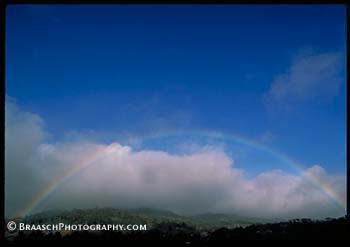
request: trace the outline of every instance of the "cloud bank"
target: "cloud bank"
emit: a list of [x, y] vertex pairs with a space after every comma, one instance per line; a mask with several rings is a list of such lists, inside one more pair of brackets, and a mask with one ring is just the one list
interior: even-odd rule
[[[37, 115], [22, 111], [11, 101], [7, 101], [6, 108], [5, 193], [6, 217], [13, 217], [30, 205], [34, 198], [43, 197], [33, 209], [33, 213], [42, 210], [65, 208], [118, 207], [150, 207], [166, 209], [182, 214], [196, 214], [208, 212], [234, 213], [239, 215], [269, 218], [312, 217], [332, 217], [344, 215], [344, 209], [335, 203], [333, 198], [318, 186], [310, 182], [310, 178], [320, 181], [333, 193], [344, 199], [345, 195], [345, 180], [343, 176], [329, 174], [320, 166], [314, 165], [298, 176], [279, 171], [267, 171], [253, 178], [246, 178], [244, 170], [235, 168], [234, 160], [218, 148], [206, 148], [188, 155], [174, 155], [164, 152], [151, 150], [133, 151], [130, 147], [115, 143], [107, 145], [94, 142], [80, 141], [57, 143], [47, 143], [42, 119]], [[48, 188], [52, 188], [46, 196], [41, 192]]]

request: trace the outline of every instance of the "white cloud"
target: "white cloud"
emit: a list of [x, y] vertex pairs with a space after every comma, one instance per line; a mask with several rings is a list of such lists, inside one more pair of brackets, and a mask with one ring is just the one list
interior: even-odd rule
[[297, 56], [291, 64], [288, 70], [284, 73], [277, 75], [274, 79], [266, 96], [268, 101], [275, 104], [290, 104], [309, 101], [316, 98], [320, 99], [327, 100], [337, 95], [342, 80], [340, 74], [344, 65], [341, 54], [333, 52], [316, 54], [311, 52], [303, 52]]
[[[21, 210], [54, 181], [60, 181], [61, 177], [67, 177], [35, 210], [43, 210], [57, 208], [128, 207], [152, 207], [168, 209], [178, 213], [188, 214], [210, 212], [220, 212], [235, 213], [249, 216], [272, 217], [315, 217], [338, 216], [344, 214], [344, 210], [334, 205], [332, 199], [311, 182], [310, 178], [320, 178], [324, 184], [344, 198], [345, 194], [345, 177], [328, 174], [319, 166], [313, 166], [300, 176], [288, 174], [281, 171], [268, 171], [250, 179], [244, 175], [244, 171], [235, 168], [233, 160], [225, 153], [217, 148], [206, 148], [187, 155], [172, 155], [168, 153], [152, 150], [134, 151], [129, 147], [114, 143], [108, 145], [84, 141], [45, 144], [45, 136], [41, 119], [37, 115], [20, 111], [11, 101], [6, 106], [6, 183], [6, 216], [12, 216]], [[74, 173], [75, 169], [81, 172]]]

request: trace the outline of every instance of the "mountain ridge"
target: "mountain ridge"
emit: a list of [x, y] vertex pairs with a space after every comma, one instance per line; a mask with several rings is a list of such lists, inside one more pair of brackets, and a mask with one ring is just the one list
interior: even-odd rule
[[196, 229], [215, 229], [223, 227], [229, 228], [244, 227], [254, 224], [272, 222], [265, 219], [242, 217], [233, 214], [213, 213], [208, 213], [186, 216], [177, 214], [168, 210], [149, 208], [135, 208], [131, 209], [123, 208], [95, 208], [91, 209], [54, 210], [45, 211], [29, 215], [17, 220], [30, 224], [58, 223], [75, 224], [147, 224], [151, 229], [163, 223], [171, 223], [180, 224], [184, 223]]

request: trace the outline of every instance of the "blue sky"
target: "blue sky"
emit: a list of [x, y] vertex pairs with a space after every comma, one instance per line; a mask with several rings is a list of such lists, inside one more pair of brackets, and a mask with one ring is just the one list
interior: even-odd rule
[[[40, 115], [45, 122], [45, 127], [51, 135], [48, 141], [53, 142], [87, 138], [106, 143], [114, 141], [130, 145], [135, 149], [157, 149], [172, 152], [182, 152], [190, 146], [207, 145], [223, 147], [235, 160], [238, 167], [245, 167], [252, 174], [275, 168], [290, 169], [270, 154], [228, 138], [212, 138], [187, 134], [196, 132], [219, 133], [225, 136], [239, 135], [273, 149], [278, 150], [307, 167], [319, 163], [329, 172], [345, 173], [345, 7], [326, 5], [321, 6], [225, 5], [191, 5], [61, 6], [22, 6], [8, 6], [6, 26], [6, 94], [14, 99], [22, 109]], [[143, 138], [161, 133], [159, 138]], [[170, 133], [182, 133], [172, 137], [166, 136]]]

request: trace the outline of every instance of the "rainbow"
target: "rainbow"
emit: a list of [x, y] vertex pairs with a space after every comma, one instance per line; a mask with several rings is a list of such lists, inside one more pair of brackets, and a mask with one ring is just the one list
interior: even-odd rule
[[[216, 132], [207, 131], [175, 132], [160, 132], [149, 135], [140, 136], [142, 141], [159, 139], [163, 138], [180, 137], [186, 136], [187, 137], [201, 137], [210, 138], [216, 140], [235, 142], [264, 152], [276, 158], [302, 174], [306, 168], [288, 156], [281, 152], [268, 146], [262, 144], [254, 140], [252, 140], [241, 135], [224, 134]], [[113, 151], [113, 144], [107, 146], [101, 145], [101, 148], [97, 152], [85, 159], [80, 160], [77, 165], [73, 167], [61, 176], [54, 179], [41, 191], [22, 209], [15, 215], [24, 216], [31, 214], [33, 210], [37, 208], [39, 204], [68, 180], [92, 166], [105, 157], [107, 153]], [[318, 178], [318, 177], [310, 175], [308, 178], [311, 183], [319, 188], [341, 208], [345, 210], [346, 204], [345, 198], [343, 198], [334, 191], [331, 186]]]

